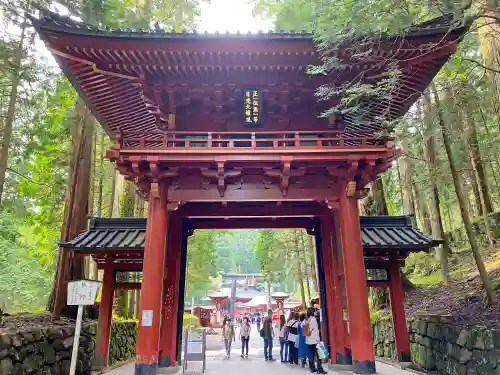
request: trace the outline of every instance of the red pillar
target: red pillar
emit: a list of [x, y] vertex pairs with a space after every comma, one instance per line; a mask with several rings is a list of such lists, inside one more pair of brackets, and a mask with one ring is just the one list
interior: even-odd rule
[[107, 367], [108, 365], [109, 352], [111, 328], [114, 290], [114, 277], [113, 260], [111, 256], [109, 256], [104, 267], [104, 271], [101, 296], [101, 300], [99, 308], [98, 328], [97, 331], [95, 356], [94, 361], [94, 365], [100, 367]]
[[175, 214], [170, 214], [169, 226], [166, 253], [166, 276], [164, 279], [163, 307], [161, 329], [160, 333], [159, 362], [159, 372], [162, 373], [164, 369], [175, 366], [176, 364], [178, 309], [181, 252], [182, 230], [182, 223], [181, 218], [175, 216]]
[[138, 336], [137, 341], [135, 375], [156, 375], [158, 366], [161, 314], [163, 295], [162, 291], [165, 259], [165, 250], [168, 218], [167, 205], [167, 185], [151, 187], [149, 196], [148, 215], [143, 265], [143, 279], [141, 291]]
[[389, 288], [393, 323], [396, 346], [397, 358], [399, 362], [411, 362], [408, 332], [406, 322], [404, 304], [404, 292], [399, 265], [396, 259], [391, 259], [389, 265], [389, 272], [390, 284]]
[[360, 233], [360, 225], [358, 207], [356, 198], [347, 196], [346, 192], [340, 193], [340, 223], [343, 254], [343, 261], [347, 294], [347, 301], [349, 318], [350, 338], [352, 355], [353, 369], [354, 373], [376, 373], [375, 365], [370, 317], [368, 302], [368, 298], [366, 278], [362, 245]]
[[327, 300], [327, 306], [329, 337], [331, 364], [350, 364], [346, 355], [344, 343], [344, 332], [343, 313], [341, 301], [341, 291], [339, 286], [337, 273], [338, 269], [333, 244], [334, 237], [333, 233], [334, 227], [334, 223], [331, 216], [324, 216], [321, 220], [321, 231], [323, 248], [325, 271], [325, 279], [327, 286], [326, 290]]

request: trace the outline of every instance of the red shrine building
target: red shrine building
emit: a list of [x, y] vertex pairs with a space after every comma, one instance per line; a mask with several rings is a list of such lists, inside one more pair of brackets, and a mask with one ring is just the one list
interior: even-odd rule
[[[114, 143], [106, 154], [125, 178], [134, 182], [140, 195], [149, 202], [147, 219], [93, 219], [89, 230], [65, 245], [68, 251], [92, 256], [104, 273], [96, 352], [96, 364], [107, 365], [113, 291], [120, 288], [141, 288], [140, 310], [135, 369], [137, 375], [153, 375], [179, 363], [182, 331], [187, 239], [196, 229], [303, 228], [315, 237], [324, 335], [331, 354], [331, 364], [351, 365], [354, 373], [376, 372], [367, 291], [368, 287], [388, 287], [390, 292], [398, 360], [410, 361], [400, 268], [409, 252], [427, 249], [437, 244], [417, 230], [409, 217], [359, 217], [358, 200], [366, 195], [366, 186], [389, 167], [400, 153], [389, 136], [381, 136], [380, 113], [394, 120], [404, 115], [455, 50], [468, 25], [456, 25], [445, 17], [416, 26], [402, 38], [386, 37], [374, 44], [361, 65], [341, 49], [336, 57], [351, 65], [345, 70], [317, 77], [307, 74], [307, 67], [320, 61], [310, 33], [213, 34], [181, 33], [158, 31], [105, 30], [47, 12], [32, 22], [59, 65]], [[397, 65], [401, 73], [392, 94], [366, 102], [362, 122], [347, 113], [322, 119], [319, 114], [338, 103], [339, 97], [318, 102], [314, 91], [322, 84], [336, 84], [356, 79], [363, 83], [377, 83], [389, 62]], [[386, 277], [381, 280], [367, 280], [366, 269], [385, 269]], [[142, 272], [142, 283], [127, 282], [127, 273]]]

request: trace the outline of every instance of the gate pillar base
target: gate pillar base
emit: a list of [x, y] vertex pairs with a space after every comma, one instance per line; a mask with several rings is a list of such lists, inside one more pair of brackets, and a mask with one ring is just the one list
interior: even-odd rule
[[140, 364], [136, 363], [135, 366], [135, 375], [157, 375], [158, 367], [156, 363], [150, 364]]
[[351, 364], [333, 364], [329, 363], [328, 366], [329, 369], [333, 371], [351, 371], [353, 367]]
[[369, 360], [361, 361], [353, 360], [352, 371], [357, 374], [375, 374], [376, 372], [375, 361]]

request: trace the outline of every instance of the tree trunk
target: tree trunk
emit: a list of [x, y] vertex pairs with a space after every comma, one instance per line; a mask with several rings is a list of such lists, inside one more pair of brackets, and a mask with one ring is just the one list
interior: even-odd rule
[[423, 118], [424, 128], [424, 156], [426, 160], [428, 175], [428, 185], [430, 202], [429, 203], [432, 237], [437, 240], [444, 240], [443, 244], [438, 247], [437, 251], [437, 255], [440, 262], [442, 276], [445, 284], [449, 282], [448, 257], [450, 251], [449, 244], [444, 230], [442, 218], [440, 210], [440, 200], [437, 179], [437, 175], [438, 167], [436, 159], [436, 149], [434, 132], [432, 120], [430, 116], [432, 105], [431, 100], [428, 93], [424, 93], [424, 99], [427, 109]]
[[415, 206], [416, 210], [417, 210], [420, 221], [421, 226], [425, 233], [432, 234], [431, 220], [430, 219], [428, 206], [421, 193], [420, 188], [416, 182], [412, 179], [412, 186], [414, 194], [414, 198]]
[[487, 78], [489, 98], [490, 98], [497, 124], [500, 130], [500, 79], [499, 75], [495, 70], [500, 70], [500, 21], [500, 13], [498, 1], [494, 0], [490, 0], [485, 2], [482, 14], [490, 17], [478, 18], [478, 23], [477, 32], [481, 46], [483, 60], [485, 66], [493, 70], [486, 70], [485, 73]]
[[23, 54], [23, 50], [26, 34], [27, 23], [26, 25], [26, 18], [22, 24], [18, 46], [14, 52], [12, 64], [11, 88], [5, 121], [2, 133], [2, 141], [0, 149], [0, 204], [2, 201], [7, 167], [12, 135], [16, 109], [18, 88], [21, 80], [21, 67]]
[[466, 208], [466, 204], [459, 178], [458, 172], [453, 157], [451, 145], [451, 141], [449, 137], [449, 128], [445, 120], [440, 102], [439, 95], [437, 94], [435, 86], [431, 83], [431, 88], [437, 111], [439, 124], [442, 132], [443, 140], [452, 177], [462, 218], [471, 247], [479, 273], [483, 283], [486, 292], [488, 305], [495, 303], [497, 299], [496, 294], [492, 287], [492, 285], [480, 254], [470, 218]]
[[483, 218], [485, 227], [486, 235], [488, 239], [490, 246], [495, 246], [495, 237], [489, 221], [488, 213], [492, 212], [492, 206], [487, 183], [477, 139], [477, 134], [474, 120], [466, 113], [464, 125], [463, 139], [469, 154], [470, 159], [473, 169], [478, 192], [480, 200], [480, 210], [479, 211]]
[[297, 272], [297, 280], [299, 283], [301, 298], [302, 307], [304, 308], [308, 307], [307, 306], [305, 297], [304, 282], [302, 270], [302, 260], [300, 254], [298, 235], [297, 231], [294, 231], [294, 237], [295, 257]]
[[[64, 219], [62, 227], [61, 242], [66, 242], [75, 237], [87, 228], [88, 222], [88, 205], [90, 186], [90, 175], [92, 144], [94, 125], [95, 121], [82, 99], [78, 98], [75, 111], [76, 117], [75, 125], [72, 131], [72, 160], [70, 166], [70, 179], [66, 199]], [[49, 309], [55, 318], [60, 317], [66, 305], [67, 281], [84, 277], [84, 265], [83, 258], [60, 248], [54, 285], [48, 305]], [[66, 315], [73, 315], [74, 311], [71, 309]]]
[[[120, 217], [134, 217], [135, 203], [135, 186], [129, 181], [125, 181], [125, 185], [123, 191], [120, 201]], [[121, 290], [118, 295], [118, 310], [119, 316], [128, 317], [132, 306], [129, 302], [132, 298], [133, 291]]]
[[[495, 183], [495, 188], [498, 195], [500, 195], [500, 184], [497, 177], [496, 171], [500, 170], [500, 164], [498, 160], [500, 159], [497, 152], [496, 147], [490, 147], [489, 150], [490, 151], [488, 159], [490, 166], [493, 179]], [[491, 136], [488, 124], [488, 120], [487, 120], [483, 111], [480, 107], [478, 112], [481, 114], [482, 122], [484, 128], [485, 134], [487, 139], [491, 139]]]
[[388, 216], [388, 212], [385, 197], [382, 179], [378, 178], [377, 180], [371, 183], [370, 194], [363, 200], [364, 211], [366, 215], [371, 216], [379, 215], [382, 216]]
[[111, 184], [109, 200], [108, 201], [108, 212], [107, 216], [109, 217], [113, 217], [114, 206], [115, 196], [117, 173], [116, 171], [113, 171]]
[[312, 236], [308, 235], [308, 238], [309, 246], [311, 250], [310, 254], [311, 264], [311, 273], [314, 285], [315, 292], [319, 294], [319, 284], [317, 272], [316, 258], [315, 255], [315, 247]]
[[311, 300], [311, 295], [310, 280], [312, 276], [313, 275], [309, 275], [310, 267], [308, 267], [308, 259], [305, 241], [304, 239], [304, 235], [307, 235], [304, 230], [300, 230], [299, 232], [300, 238], [300, 246], [302, 250], [302, 254], [304, 265], [304, 277], [306, 285], [307, 298], [307, 302]]
[[410, 161], [408, 155], [408, 145], [406, 141], [402, 139], [400, 142], [401, 151], [404, 152], [399, 161], [400, 172], [401, 176], [402, 188], [403, 214], [415, 215], [415, 206], [412, 193], [412, 173]]
[[[388, 214], [387, 206], [385, 198], [383, 183], [381, 178], [379, 178], [371, 184], [370, 193], [363, 203], [364, 208], [367, 215], [372, 216], [378, 215], [383, 216], [387, 216]], [[384, 309], [389, 306], [389, 295], [386, 288], [369, 288], [369, 294], [371, 297], [372, 308], [376, 310]], [[381, 276], [382, 272], [375, 269], [368, 272], [370, 276], [377, 278]]]
[[104, 138], [105, 134], [101, 129], [100, 133], [99, 150], [99, 176], [97, 194], [97, 216], [102, 217], [103, 212], [102, 207], [103, 209], [103, 187], [104, 165]]

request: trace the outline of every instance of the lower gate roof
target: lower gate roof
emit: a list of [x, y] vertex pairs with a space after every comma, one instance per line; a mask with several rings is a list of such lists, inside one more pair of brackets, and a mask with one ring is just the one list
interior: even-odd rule
[[[103, 263], [107, 253], [112, 253], [115, 260], [121, 262], [142, 263], [142, 259], [146, 235], [146, 218], [91, 218], [89, 229], [70, 241], [60, 245], [68, 250], [83, 254], [92, 254], [97, 263]], [[361, 238], [365, 257], [386, 257], [390, 256], [405, 257], [409, 252], [424, 251], [440, 244], [441, 240], [434, 240], [419, 230], [414, 224], [411, 216], [360, 216]], [[312, 227], [314, 223], [313, 218], [307, 218], [302, 222], [306, 223], [310, 222]], [[196, 219], [187, 219], [193, 223], [196, 228]], [[258, 220], [254, 220], [258, 229]]]

